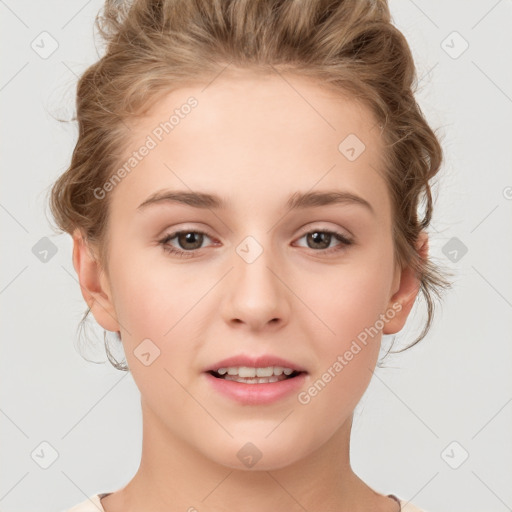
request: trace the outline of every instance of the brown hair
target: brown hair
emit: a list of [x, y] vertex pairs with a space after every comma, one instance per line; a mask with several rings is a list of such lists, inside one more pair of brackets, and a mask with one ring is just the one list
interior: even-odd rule
[[[52, 214], [60, 230], [71, 234], [78, 228], [89, 244], [98, 248], [100, 265], [107, 271], [108, 245], [106, 236], [108, 217], [108, 199], [98, 199], [93, 191], [105, 183], [121, 160], [129, 137], [129, 122], [146, 112], [156, 101], [174, 89], [189, 83], [210, 81], [228, 66], [265, 72], [289, 71], [315, 79], [321, 85], [332, 88], [367, 105], [378, 121], [385, 143], [385, 176], [393, 207], [393, 237], [396, 259], [402, 267], [409, 264], [421, 281], [420, 291], [426, 300], [428, 319], [420, 335], [408, 349], [425, 337], [432, 323], [434, 311], [434, 294], [440, 297], [442, 290], [451, 286], [440, 267], [418, 255], [415, 246], [419, 233], [430, 225], [433, 208], [430, 182], [439, 171], [442, 160], [442, 149], [413, 95], [417, 80], [413, 58], [405, 37], [392, 23], [386, 0], [137, 0], [132, 2], [106, 1], [103, 11], [96, 16], [96, 26], [106, 44], [106, 51], [103, 57], [85, 70], [78, 81], [75, 118], [78, 122], [79, 134], [69, 167], [53, 185], [49, 202]], [[426, 202], [423, 218], [417, 217], [422, 197]], [[128, 369], [113, 360], [105, 343], [110, 362], [118, 369]]]

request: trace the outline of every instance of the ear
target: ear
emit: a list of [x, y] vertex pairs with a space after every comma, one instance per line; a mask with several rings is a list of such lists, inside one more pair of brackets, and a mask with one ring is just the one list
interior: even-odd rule
[[[383, 329], [383, 334], [394, 334], [400, 331], [404, 326], [420, 289], [421, 282], [415, 275], [413, 270], [408, 266], [401, 271], [398, 267], [393, 284], [393, 289], [397, 288], [395, 291], [388, 304], [388, 309], [392, 309], [396, 312], [395, 316], [386, 323]], [[419, 233], [416, 249], [422, 259], [427, 259], [428, 255], [428, 234], [423, 231]]]
[[81, 291], [84, 298], [96, 320], [104, 329], [111, 331], [118, 331], [120, 330], [115, 311], [109, 284], [106, 276], [97, 259], [87, 244], [80, 230], [76, 229], [73, 233], [73, 265], [78, 276]]

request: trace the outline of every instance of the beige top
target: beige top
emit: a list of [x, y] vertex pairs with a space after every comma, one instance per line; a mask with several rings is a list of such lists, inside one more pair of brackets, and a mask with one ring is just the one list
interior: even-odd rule
[[[100, 493], [94, 495], [80, 504], [78, 504], [64, 512], [105, 512], [105, 511], [101, 504], [100, 499], [107, 495], [112, 493]], [[426, 510], [418, 508], [411, 503], [400, 499], [393, 495], [388, 496], [393, 497], [399, 502], [401, 507], [400, 512], [427, 512]]]

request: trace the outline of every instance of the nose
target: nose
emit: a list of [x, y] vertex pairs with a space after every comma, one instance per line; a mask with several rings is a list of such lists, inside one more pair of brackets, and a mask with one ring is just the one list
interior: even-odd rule
[[288, 322], [290, 307], [289, 300], [291, 293], [286, 283], [286, 278], [279, 269], [280, 267], [272, 256], [269, 250], [265, 250], [253, 261], [235, 254], [233, 260], [234, 268], [225, 279], [225, 287], [222, 295], [221, 314], [226, 322], [232, 324], [238, 324], [254, 331], [281, 327]]

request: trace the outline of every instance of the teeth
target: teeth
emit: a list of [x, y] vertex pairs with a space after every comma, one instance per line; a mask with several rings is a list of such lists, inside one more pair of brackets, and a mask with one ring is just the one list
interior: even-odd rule
[[273, 375], [270, 377], [243, 378], [238, 376], [227, 375], [224, 380], [230, 380], [238, 382], [247, 384], [268, 383], [276, 382], [281, 380], [285, 380], [287, 378], [283, 376], [277, 376]]
[[237, 376], [243, 378], [268, 377], [284, 375], [289, 376], [294, 370], [290, 368], [281, 367], [279, 366], [260, 368], [247, 367], [241, 366], [243, 367], [229, 367], [219, 368], [217, 371], [218, 374], [223, 375], [227, 374], [229, 376]]

